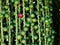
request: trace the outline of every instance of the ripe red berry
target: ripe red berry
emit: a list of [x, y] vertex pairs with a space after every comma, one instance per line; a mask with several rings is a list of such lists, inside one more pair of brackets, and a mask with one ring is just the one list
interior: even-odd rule
[[18, 18], [23, 18], [23, 14], [19, 13], [21, 14], [18, 14]]

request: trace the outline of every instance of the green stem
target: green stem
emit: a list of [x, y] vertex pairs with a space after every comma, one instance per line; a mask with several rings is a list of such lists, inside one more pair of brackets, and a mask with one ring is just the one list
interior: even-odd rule
[[40, 14], [39, 9], [39, 0], [37, 0], [37, 5], [38, 17], [37, 15], [38, 19], [38, 24], [39, 36], [39, 45], [41, 45], [41, 34], [40, 27], [39, 16], [39, 12]]
[[[33, 37], [34, 39], [33, 34], [33, 30], [32, 26], [33, 28], [32, 23], [31, 21], [31, 31], [32, 39], [32, 43], [34, 43], [34, 40]], [[30, 10], [30, 16], [32, 12], [32, 11], [31, 7]], [[33, 0], [30, 0], [30, 5], [32, 1]], [[32, 20], [32, 19], [31, 18], [31, 20]]]
[[1, 45], [2, 45], [4, 41], [3, 30], [2, 21], [2, 17], [1, 20]]
[[[21, 21], [19, 17], [18, 21], [19, 20], [19, 35], [21, 32], [21, 24], [20, 26], [21, 22], [20, 21]], [[20, 6], [18, 4], [18, 11], [20, 14]], [[19, 1], [19, 3], [20, 3], [20, 2]], [[21, 42], [21, 39], [20, 40]]]
[[[3, 23], [2, 25], [3, 21], [2, 23], [2, 17], [1, 19], [1, 45], [3, 44], [4, 40], [3, 29]], [[2, 10], [1, 9], [2, 9], [1, 5], [1, 1], [3, 0], [0, 0], [0, 13], [1, 13]], [[2, 14], [0, 14], [0, 15], [1, 15]]]
[[[11, 31], [9, 27], [9, 44], [10, 45], [11, 45]], [[10, 16], [9, 18], [9, 25], [10, 27]]]
[[[9, 16], [9, 41], [8, 45], [11, 45], [11, 35], [10, 24], [10, 16]], [[8, 4], [9, 6], [9, 0], [7, 0], [6, 2], [6, 6]], [[10, 11], [8, 7], [8, 15], [11, 15], [10, 14]], [[8, 24], [8, 21], [7, 22]]]
[[[23, 27], [25, 27], [25, 8], [24, 4], [25, 6], [24, 0], [23, 1], [23, 14], [24, 18], [23, 16], [24, 20], [24, 24]], [[26, 39], [26, 35], [24, 35], [25, 40]], [[27, 43], [23, 44], [26, 45], [26, 44]]]
[[17, 18], [17, 5], [15, 5], [15, 16], [16, 24], [15, 22], [16, 26], [16, 45], [18, 45], [17, 34], [18, 36], [18, 29]]
[[[44, 40], [45, 44], [46, 45], [46, 35], [44, 35], [44, 38], [45, 42]], [[44, 34], [45, 32], [45, 22], [43, 22], [44, 30]], [[43, 17], [45, 18], [44, 15], [44, 9], [42, 12]], [[42, 7], [43, 9], [43, 5], [42, 3]]]

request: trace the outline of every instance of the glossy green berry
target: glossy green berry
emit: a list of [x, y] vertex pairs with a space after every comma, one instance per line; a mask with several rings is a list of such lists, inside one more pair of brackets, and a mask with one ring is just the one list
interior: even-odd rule
[[18, 4], [18, 1], [15, 1], [15, 4]]
[[11, 24], [9, 28], [12, 29], [13, 27]]
[[8, 9], [10, 7], [6, 6], [5, 5], [5, 9]]
[[24, 44], [26, 41], [24, 40], [20, 41]]
[[41, 21], [44, 21], [46, 19], [43, 17], [42, 16]]
[[33, 8], [33, 5], [31, 4], [28, 6], [31, 8]]
[[38, 29], [38, 28], [37, 24], [35, 27], [34, 25], [34, 29]]
[[37, 22], [37, 20], [36, 19], [32, 19], [33, 22]]
[[26, 19], [28, 20], [26, 21], [31, 22], [31, 19], [29, 18]]
[[33, 14], [31, 14], [31, 17], [34, 18], [36, 16]]
[[25, 10], [28, 11], [29, 9], [29, 7], [25, 7]]
[[5, 33], [7, 30], [7, 28], [3, 28], [4, 30]]
[[49, 31], [49, 28], [46, 28], [46, 31]]
[[28, 27], [31, 25], [28, 23], [24, 24]]
[[6, 18], [9, 18], [9, 15], [5, 15]]
[[34, 36], [34, 38], [36, 41], [38, 37], [36, 36]]
[[8, 35], [5, 35], [6, 40], [8, 37]]
[[51, 41], [50, 37], [49, 39], [48, 37], [48, 41]]
[[32, 26], [34, 26], [34, 23], [31, 23]]
[[23, 32], [22, 30], [21, 35], [23, 35], [24, 37], [25, 33], [24, 30]]
[[19, 40], [23, 37], [20, 35], [18, 35], [17, 38]]
[[25, 26], [24, 31], [27, 31], [28, 29], [28, 27], [26, 27]]

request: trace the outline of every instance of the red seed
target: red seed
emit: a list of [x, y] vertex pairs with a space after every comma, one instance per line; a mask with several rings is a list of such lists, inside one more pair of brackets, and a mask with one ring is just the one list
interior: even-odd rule
[[21, 14], [18, 14], [18, 18], [23, 18], [23, 14], [19, 13]]

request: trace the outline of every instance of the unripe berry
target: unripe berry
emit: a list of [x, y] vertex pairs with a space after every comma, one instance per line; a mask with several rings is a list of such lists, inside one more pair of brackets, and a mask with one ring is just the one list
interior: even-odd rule
[[6, 6], [3, 8], [7, 9], [10, 7]]
[[24, 24], [28, 27], [31, 25], [28, 23]]
[[32, 26], [34, 26], [34, 23], [31, 23]]
[[34, 18], [36, 16], [33, 14], [31, 14], [31, 17]]
[[6, 18], [9, 18], [9, 15], [5, 15]]
[[13, 27], [11, 24], [9, 28], [12, 29]]
[[31, 19], [29, 18], [26, 19], [28, 20], [26, 21], [31, 22]]
[[24, 37], [25, 33], [24, 30], [23, 32], [22, 30], [21, 35], [23, 35]]
[[32, 10], [33, 6], [31, 3], [29, 6]]
[[36, 36], [34, 36], [34, 38], [36, 41], [38, 37]]
[[49, 28], [46, 28], [46, 31], [49, 31]]
[[33, 22], [37, 22], [37, 20], [36, 19], [32, 19]]
[[29, 9], [29, 7], [26, 7], [25, 10], [28, 11]]
[[37, 24], [35, 27], [34, 25], [34, 29], [38, 29], [38, 28]]
[[18, 41], [19, 40], [23, 37], [19, 35], [17, 37]]
[[48, 37], [48, 41], [51, 41], [50, 37], [49, 39]]
[[4, 29], [3, 27], [5, 33], [7, 30], [6, 26]]
[[18, 4], [18, 1], [15, 1], [15, 4]]
[[26, 41], [24, 40], [20, 41], [24, 44]]
[[25, 26], [24, 31], [27, 31], [29, 29], [26, 27]]
[[8, 37], [8, 35], [5, 35], [6, 40]]

